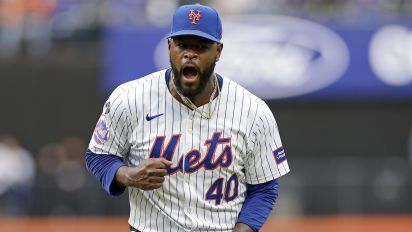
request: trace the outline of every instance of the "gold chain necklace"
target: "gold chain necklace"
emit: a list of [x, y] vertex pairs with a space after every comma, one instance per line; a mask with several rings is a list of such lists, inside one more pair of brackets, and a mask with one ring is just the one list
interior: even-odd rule
[[[217, 75], [213, 75], [214, 81], [214, 88], [206, 107], [203, 107], [201, 111], [190, 99], [185, 96], [178, 90], [176, 86], [175, 87], [176, 92], [185, 104], [186, 105], [191, 109], [196, 111], [202, 116], [208, 119], [210, 119], [215, 109], [217, 104], [213, 104], [213, 97], [215, 96], [216, 92], [217, 92], [219, 96], [220, 90], [218, 86], [218, 82], [216, 76]], [[175, 80], [173, 72], [171, 72], [171, 78], [173, 82], [173, 84], [175, 84]], [[203, 109], [207, 107], [208, 109], [206, 112], [205, 109]], [[212, 105], [213, 105], [213, 109], [212, 110]]]

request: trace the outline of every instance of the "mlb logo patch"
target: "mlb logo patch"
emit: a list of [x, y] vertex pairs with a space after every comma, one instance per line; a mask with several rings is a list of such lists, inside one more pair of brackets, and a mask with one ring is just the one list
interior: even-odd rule
[[94, 139], [97, 144], [104, 144], [109, 138], [109, 128], [106, 120], [106, 116], [104, 115], [102, 115], [96, 125], [93, 136]]
[[286, 155], [283, 147], [280, 147], [274, 151], [273, 154], [277, 163], [279, 164], [286, 160]]

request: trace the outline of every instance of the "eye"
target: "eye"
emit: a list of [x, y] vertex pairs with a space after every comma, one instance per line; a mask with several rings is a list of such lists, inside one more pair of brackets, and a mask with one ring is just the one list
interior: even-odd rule
[[182, 49], [186, 49], [187, 48], [187, 44], [183, 43], [177, 43], [177, 46]]
[[210, 49], [211, 45], [207, 44], [200, 44], [198, 47], [199, 50], [202, 51], [206, 51]]

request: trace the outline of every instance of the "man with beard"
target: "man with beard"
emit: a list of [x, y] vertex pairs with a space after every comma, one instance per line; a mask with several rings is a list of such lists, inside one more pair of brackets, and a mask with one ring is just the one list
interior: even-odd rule
[[289, 168], [281, 142], [276, 122], [268, 106], [261, 100], [231, 80], [214, 72], [215, 64], [219, 59], [223, 50], [221, 21], [215, 9], [201, 5], [186, 5], [178, 8], [174, 14], [171, 32], [168, 39], [168, 45], [171, 67], [119, 86], [111, 95], [104, 106], [102, 115], [97, 124], [86, 154], [86, 164], [88, 169], [102, 184], [104, 189], [111, 195], [121, 195], [127, 186], [131, 208], [129, 222], [131, 231], [258, 231], [266, 220], [274, 204], [278, 194], [278, 185], [277, 178], [289, 172]]

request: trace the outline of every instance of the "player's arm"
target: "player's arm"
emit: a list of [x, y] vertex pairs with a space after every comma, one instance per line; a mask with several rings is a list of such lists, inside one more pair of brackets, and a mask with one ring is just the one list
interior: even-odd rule
[[89, 172], [98, 179], [102, 186], [104, 190], [108, 193], [113, 196], [117, 196], [123, 193], [126, 187], [117, 185], [114, 180], [117, 172], [119, 168], [125, 165], [123, 162], [121, 157], [115, 155], [97, 154], [93, 153], [90, 149], [87, 149], [85, 159], [86, 163], [86, 167]]
[[127, 89], [122, 86], [120, 86], [114, 90], [104, 105], [102, 113], [97, 123], [87, 150], [85, 160], [87, 170], [99, 180], [105, 190], [112, 195], [119, 195], [126, 189], [123, 187], [115, 185], [114, 179], [117, 171], [120, 167], [124, 166], [123, 158], [128, 152], [130, 148], [129, 137], [131, 132], [129, 111], [127, 107]]
[[245, 158], [245, 171], [247, 195], [238, 218], [238, 228], [244, 228], [243, 223], [254, 231], [258, 231], [263, 226], [275, 204], [276, 199], [278, 195], [278, 185], [277, 178], [289, 172], [289, 168], [287, 163], [276, 122], [272, 113], [265, 103], [261, 101], [256, 110], [257, 113], [253, 120], [252, 129], [249, 137], [247, 149], [247, 154]]
[[134, 167], [129, 167], [124, 164], [123, 159], [130, 149], [129, 137], [132, 130], [130, 121], [131, 115], [127, 103], [129, 99], [126, 98], [127, 93], [121, 86], [113, 92], [104, 106], [102, 115], [101, 115], [97, 124], [88, 148], [86, 152], [86, 164], [87, 170], [99, 180], [105, 191], [112, 195], [119, 195], [124, 192], [126, 186], [133, 186], [145, 190], [152, 190], [160, 187], [164, 181], [164, 176], [167, 175], [166, 166], [173, 164], [164, 158], [154, 159], [148, 159], [143, 161]]
[[239, 215], [237, 223], [235, 227], [234, 232], [258, 231], [263, 226], [275, 204], [278, 194], [278, 183], [277, 179], [270, 181], [265, 183], [253, 185], [247, 183], [247, 194], [246, 198]]
[[115, 177], [115, 185], [123, 187], [132, 186], [140, 189], [147, 190], [151, 190], [156, 189], [161, 187], [164, 181], [167, 174], [166, 167], [172, 165], [172, 162], [163, 158], [150, 158], [145, 160], [140, 163], [135, 167], [121, 166], [117, 171]]
[[235, 226], [234, 230], [232, 231], [237, 232], [252, 232], [255, 231], [251, 229], [251, 227], [246, 224], [238, 222]]
[[101, 183], [105, 191], [114, 196], [118, 196], [124, 192], [125, 187], [132, 186], [145, 190], [151, 190], [159, 188], [163, 184], [165, 175], [167, 175], [166, 166], [170, 165], [173, 163], [163, 158], [152, 158], [145, 160], [135, 167], [130, 167], [125, 165], [120, 157], [115, 155], [107, 155], [95, 154], [89, 148], [86, 152], [86, 164], [87, 170], [95, 176]]

